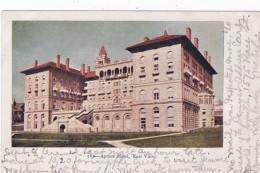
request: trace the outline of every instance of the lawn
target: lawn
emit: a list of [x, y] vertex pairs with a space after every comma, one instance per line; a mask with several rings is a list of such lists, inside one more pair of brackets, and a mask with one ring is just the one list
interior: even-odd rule
[[[98, 141], [109, 140], [118, 140], [135, 138], [142, 137], [152, 136], [166, 134], [171, 133], [169, 132], [144, 132], [140, 133], [128, 132], [129, 133], [123, 132], [125, 133], [117, 132], [113, 132], [109, 133], [101, 133], [79, 134], [70, 134], [62, 133], [64, 134], [52, 133], [24, 133], [16, 134], [13, 136], [12, 145], [14, 147], [114, 147], [106, 143], [100, 142]], [[43, 141], [45, 140], [53, 140], [51, 141]], [[24, 140], [18, 140], [20, 139], [26, 139]], [[62, 140], [67, 140], [65, 141], [60, 141]]]
[[141, 140], [123, 142], [126, 144], [131, 145], [138, 147], [174, 147], [179, 148], [177, 147], [186, 148], [205, 148], [222, 147], [223, 145], [223, 127], [220, 127], [216, 128], [209, 128], [199, 129], [192, 131], [191, 132], [178, 135], [164, 137], [149, 139]]

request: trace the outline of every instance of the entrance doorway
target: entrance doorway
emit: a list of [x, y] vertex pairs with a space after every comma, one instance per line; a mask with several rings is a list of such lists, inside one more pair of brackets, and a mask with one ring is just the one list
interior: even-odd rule
[[60, 128], [60, 133], [64, 133], [65, 127], [66, 129], [65, 125], [61, 125]]

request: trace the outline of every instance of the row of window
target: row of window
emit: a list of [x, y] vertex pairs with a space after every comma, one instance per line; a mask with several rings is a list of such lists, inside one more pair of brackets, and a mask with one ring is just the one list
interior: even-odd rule
[[[168, 69], [167, 67], [167, 72], [169, 72], [173, 71], [173, 62], [168, 62], [167, 65]], [[159, 72], [159, 64], [154, 64], [153, 67], [153, 72], [157, 74], [156, 72]], [[146, 71], [145, 68], [146, 66], [141, 66], [140, 68], [140, 72], [141, 76], [143, 73], [144, 75]]]
[[70, 103], [62, 102], [61, 107], [55, 100], [53, 103], [53, 109], [69, 110], [80, 110], [81, 108], [81, 103], [76, 104], [72, 103], [68, 104]]
[[[166, 57], [169, 58], [173, 58], [174, 54], [172, 51], [171, 51], [167, 52], [167, 53]], [[153, 57], [154, 62], [158, 62], [159, 60], [159, 55], [158, 54], [154, 54]], [[142, 64], [146, 62], [146, 57], [144, 56], [143, 55], [140, 59], [140, 64]], [[150, 63], [150, 58], [149, 61]]]
[[59, 96], [63, 98], [73, 99], [77, 99], [82, 100], [82, 99], [81, 95], [77, 95], [74, 93], [75, 94], [71, 93], [67, 93], [63, 92], [57, 93], [59, 92], [55, 91], [53, 92], [53, 96]]
[[123, 75], [131, 73], [133, 73], [133, 66], [129, 67], [125, 67], [127, 66], [123, 67], [122, 69], [118, 68], [116, 68], [113, 70], [109, 69], [106, 71], [101, 70], [99, 73], [99, 77], [102, 78], [107, 76], [109, 77], [113, 75], [117, 76], [118, 75], [122, 74]]
[[[104, 121], [105, 119], [106, 121], [111, 119], [110, 118], [108, 115], [105, 115], [104, 117]], [[117, 114], [114, 118], [114, 120], [120, 120], [120, 116], [118, 115]], [[130, 115], [127, 115], [123, 118], [126, 119], [131, 119]], [[95, 118], [96, 121], [99, 121], [100, 119], [101, 118], [97, 115]]]
[[[39, 78], [38, 76], [35, 76], [35, 82], [38, 82]], [[44, 82], [45, 79], [45, 75], [42, 75], [41, 77]], [[32, 77], [29, 78], [29, 82], [31, 85], [32, 81]]]
[[[41, 122], [40, 127], [41, 128], [43, 128], [45, 126], [44, 115], [43, 113], [40, 117], [41, 117], [41, 120], [38, 120], [38, 116], [36, 113], [32, 118], [30, 114], [29, 113], [27, 120], [27, 128], [29, 129], [33, 128], [35, 129], [39, 128], [38, 123], [39, 122]], [[32, 123], [33, 121], [33, 125]]]
[[[168, 127], [174, 127], [174, 110], [172, 106], [168, 106], [170, 107], [167, 107], [167, 117]], [[160, 127], [160, 111], [158, 107], [154, 107], [153, 110], [153, 115], [154, 127]], [[141, 124], [141, 129], [146, 129], [146, 110], [145, 108], [141, 108], [140, 110]]]
[[[90, 105], [88, 106], [88, 110], [97, 109], [103, 109], [112, 108], [112, 105], [109, 103], [105, 104], [93, 104], [92, 106]], [[121, 104], [121, 99], [119, 97], [115, 97], [113, 100], [113, 103], [116, 104]], [[127, 102], [123, 102], [121, 106], [122, 107], [130, 107], [132, 106], [132, 102], [129, 102], [127, 105]]]
[[[38, 105], [39, 107], [38, 102], [39, 101], [35, 101], [34, 104], [34, 110], [38, 110], [39, 108]], [[39, 109], [43, 110], [45, 109], [45, 102], [44, 99], [41, 103], [41, 108]], [[31, 110], [32, 108], [31, 102], [28, 102], [28, 110]]]
[[207, 104], [212, 105], [213, 103], [213, 98], [212, 97], [208, 97], [202, 98], [200, 96], [199, 100], [199, 104]]
[[[39, 88], [39, 84], [37, 82], [35, 85], [35, 90], [38, 90]], [[28, 88], [28, 92], [31, 92], [32, 90], [32, 85], [29, 85]], [[45, 90], [45, 83], [43, 81], [41, 89], [44, 90]]]
[[[34, 97], [39, 97], [40, 95], [38, 94], [41, 93], [41, 96], [45, 96], [46, 95], [46, 91], [45, 90], [41, 90], [40, 93], [39, 91], [35, 91], [34, 93]], [[32, 92], [28, 92], [28, 98], [32, 98], [33, 94]]]
[[198, 94], [193, 92], [190, 91], [192, 90], [185, 88], [184, 89], [184, 99], [197, 103], [198, 103]]
[[[172, 99], [174, 96], [174, 92], [173, 87], [172, 89], [171, 87], [167, 89], [167, 99]], [[141, 90], [139, 93], [139, 101], [145, 101], [146, 99], [146, 94], [145, 90]], [[154, 89], [153, 92], [153, 99], [155, 100], [159, 100], [160, 98], [160, 94], [158, 89]]]

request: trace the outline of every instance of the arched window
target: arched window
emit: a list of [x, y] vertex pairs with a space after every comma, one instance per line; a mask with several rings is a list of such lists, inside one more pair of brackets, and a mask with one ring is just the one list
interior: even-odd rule
[[129, 102], [129, 106], [132, 107], [132, 102]]
[[42, 78], [42, 80], [45, 80], [45, 75], [43, 75]]
[[31, 110], [31, 102], [28, 102], [28, 109]]
[[127, 72], [127, 67], [123, 67], [123, 74], [126, 74]]
[[123, 104], [123, 107], [127, 107], [127, 103], [125, 101]]
[[27, 121], [27, 128], [30, 129], [31, 127], [31, 115], [29, 113]]
[[120, 118], [117, 114], [115, 117], [115, 120], [120, 120]]
[[104, 103], [102, 106], [102, 109], [105, 109], [106, 108]]
[[158, 54], [155, 54], [154, 56], [154, 60], [155, 62], [159, 61], [159, 57]]
[[109, 116], [105, 116], [105, 120], [109, 120]]
[[34, 117], [34, 128], [37, 129], [37, 125], [38, 121], [37, 123], [38, 119], [37, 114], [35, 114]]
[[43, 128], [45, 126], [44, 115], [43, 113], [41, 116], [41, 127]]
[[153, 110], [154, 114], [159, 114], [159, 108], [157, 107], [156, 106]]
[[65, 110], [66, 106], [66, 103], [64, 101], [62, 104], [62, 110]]
[[112, 74], [110, 69], [108, 70], [107, 71], [107, 76], [111, 76], [111, 74]]
[[143, 55], [140, 59], [140, 63], [145, 63], [145, 57]]
[[173, 115], [174, 111], [172, 106], [169, 106], [167, 109], [168, 124], [168, 127], [174, 127], [174, 116]]
[[141, 128], [140, 126], [141, 130], [147, 129], [146, 128], [146, 110], [143, 108], [141, 108], [140, 111], [141, 126]]
[[74, 103], [71, 103], [70, 110], [73, 110], [74, 108]]
[[159, 117], [160, 117], [159, 114], [159, 109], [160, 108], [156, 107], [153, 109], [154, 115], [153, 113], [154, 123], [154, 127], [159, 127], [160, 126]]
[[38, 103], [39, 102], [35, 101], [34, 108], [36, 111], [38, 108]]
[[38, 76], [36, 76], [35, 79], [36, 82], [38, 82]]
[[117, 95], [114, 99], [114, 103], [116, 104], [120, 103], [120, 99]]
[[29, 79], [29, 83], [31, 83], [32, 82], [30, 77]]
[[171, 87], [167, 89], [167, 98], [169, 99], [173, 98], [174, 92], [173, 91], [173, 87], [172, 89]]
[[99, 103], [97, 109], [101, 109], [101, 105]]
[[119, 69], [117, 67], [115, 70], [115, 75], [118, 75], [119, 73]]
[[96, 116], [95, 120], [96, 118], [96, 121], [98, 121], [100, 120], [99, 116]]
[[45, 103], [46, 102], [42, 101], [42, 110], [46, 109], [45, 108]]
[[100, 71], [100, 76], [99, 74], [100, 78], [102, 78], [104, 77], [104, 72], [102, 71]]
[[111, 104], [109, 103], [108, 102], [107, 108], [111, 108]]
[[167, 54], [167, 58], [173, 58], [173, 52], [171, 51], [170, 50]]
[[156, 88], [153, 92], [154, 96], [154, 100], [159, 100], [159, 90], [157, 89]]
[[144, 101], [145, 99], [145, 92], [146, 91], [142, 90], [140, 92], [140, 101]]
[[147, 114], [146, 113], [146, 110], [143, 108], [140, 109], [140, 114], [143, 115]]

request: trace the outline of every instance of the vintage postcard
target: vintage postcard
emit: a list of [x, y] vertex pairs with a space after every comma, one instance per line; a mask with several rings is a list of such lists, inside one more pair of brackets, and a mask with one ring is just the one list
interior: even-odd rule
[[28, 11], [5, 11], [2, 18], [2, 110], [1, 133], [2, 145], [2, 172], [73, 172], [77, 173], [98, 172], [253, 172], [259, 173], [259, 103], [260, 13], [244, 12], [118, 12]]

